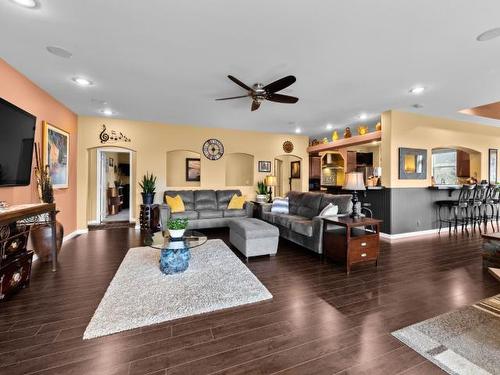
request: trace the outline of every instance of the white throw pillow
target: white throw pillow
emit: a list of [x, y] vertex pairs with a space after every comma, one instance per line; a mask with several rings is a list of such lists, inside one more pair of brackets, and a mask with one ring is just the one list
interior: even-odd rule
[[338, 206], [331, 203], [329, 203], [321, 212], [319, 215], [320, 216], [334, 216], [338, 214]]
[[272, 203], [271, 212], [277, 213], [288, 214], [289, 214], [289, 202], [288, 198], [275, 198]]

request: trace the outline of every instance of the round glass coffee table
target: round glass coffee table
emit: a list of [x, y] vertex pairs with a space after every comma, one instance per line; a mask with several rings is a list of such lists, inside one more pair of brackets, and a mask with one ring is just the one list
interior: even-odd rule
[[189, 261], [191, 256], [190, 249], [200, 246], [207, 242], [207, 237], [202, 233], [191, 230], [187, 230], [181, 238], [171, 238], [166, 232], [158, 232], [151, 236], [146, 236], [144, 243], [153, 248], [161, 250], [159, 264], [160, 262], [160, 270], [166, 274], [173, 274], [183, 272], [189, 267]]

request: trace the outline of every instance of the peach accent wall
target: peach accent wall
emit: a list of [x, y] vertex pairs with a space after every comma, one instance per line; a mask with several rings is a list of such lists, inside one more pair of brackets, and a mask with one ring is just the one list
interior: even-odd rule
[[[35, 142], [42, 142], [42, 121], [46, 121], [70, 133], [69, 187], [65, 189], [56, 190], [54, 194], [57, 207], [60, 211], [57, 218], [64, 226], [66, 235], [76, 230], [76, 171], [77, 165], [76, 161], [77, 151], [77, 117], [74, 113], [0, 58], [0, 97], [36, 116]], [[33, 172], [30, 186], [20, 187], [0, 187], [0, 200], [6, 201], [10, 204], [35, 203], [39, 201]]]

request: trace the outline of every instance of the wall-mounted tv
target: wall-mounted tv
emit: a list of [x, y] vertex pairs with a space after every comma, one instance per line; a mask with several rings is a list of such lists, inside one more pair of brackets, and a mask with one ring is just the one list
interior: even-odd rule
[[34, 144], [36, 117], [0, 97], [0, 187], [5, 186], [25, 186], [30, 184]]

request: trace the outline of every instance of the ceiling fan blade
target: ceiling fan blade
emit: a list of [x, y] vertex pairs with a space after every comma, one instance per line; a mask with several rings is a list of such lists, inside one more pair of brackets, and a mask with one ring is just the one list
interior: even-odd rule
[[248, 86], [233, 76], [229, 75], [228, 74], [228, 78], [241, 87], [248, 91], [252, 91], [252, 89]]
[[281, 90], [289, 86], [295, 82], [296, 80], [295, 76], [289, 75], [271, 83], [263, 87], [263, 89], [267, 91], [269, 93], [273, 93]]
[[299, 99], [296, 97], [286, 95], [278, 94], [274, 94], [274, 93], [266, 96], [266, 99], [270, 101], [281, 103], [285, 103], [292, 104], [296, 103]]
[[257, 110], [260, 106], [260, 102], [259, 102], [255, 100], [253, 101], [252, 102], [251, 111], [253, 111]]
[[216, 101], [225, 100], [229, 100], [233, 99], [249, 97], [250, 95], [248, 94], [246, 95], [236, 96], [232, 97], [220, 98], [215, 99]]

